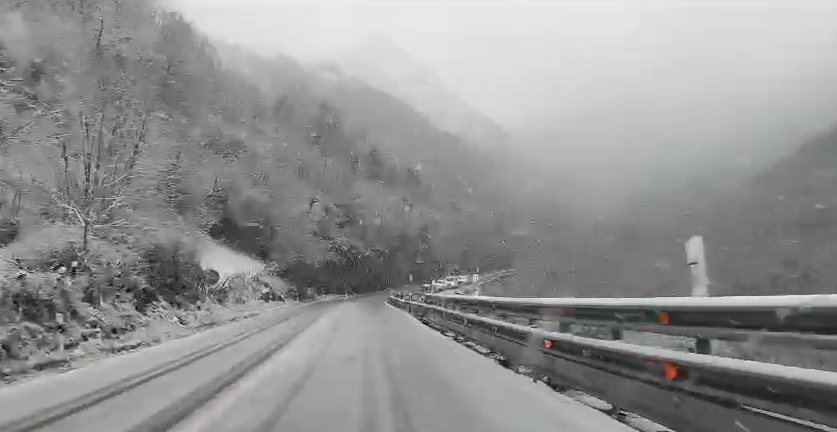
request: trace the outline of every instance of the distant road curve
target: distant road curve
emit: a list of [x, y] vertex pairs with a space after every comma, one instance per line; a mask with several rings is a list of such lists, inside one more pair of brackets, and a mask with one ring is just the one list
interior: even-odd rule
[[427, 432], [498, 431], [624, 432], [633, 430], [586, 406], [509, 371], [428, 328], [402, 312], [384, 304], [385, 294], [344, 301], [335, 301], [284, 309], [152, 348], [106, 360], [75, 371], [0, 388], [0, 432], [23, 431], [109, 432], [194, 431], [288, 431]]
[[516, 274], [515, 269], [508, 269], [489, 273], [484, 275], [480, 275], [480, 279], [475, 283], [463, 286], [456, 287], [438, 291], [437, 294], [452, 294], [458, 291], [462, 291], [467, 295], [472, 294], [481, 295], [480, 289], [481, 285], [493, 281]]

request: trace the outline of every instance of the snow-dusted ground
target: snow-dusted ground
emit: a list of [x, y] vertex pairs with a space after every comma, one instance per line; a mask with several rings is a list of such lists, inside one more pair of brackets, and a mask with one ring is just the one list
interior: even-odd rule
[[256, 273], [260, 271], [264, 268], [264, 263], [242, 253], [233, 250], [227, 247], [208, 239], [200, 239], [198, 247], [198, 256], [201, 266], [205, 269], [213, 269], [217, 271], [222, 279], [226, 276], [236, 273]]

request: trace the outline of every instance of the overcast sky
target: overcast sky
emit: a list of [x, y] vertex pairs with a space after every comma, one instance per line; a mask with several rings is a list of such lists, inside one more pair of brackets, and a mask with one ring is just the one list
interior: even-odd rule
[[[720, 84], [753, 87], [816, 76], [816, 68], [826, 62], [833, 65], [837, 43], [837, 4], [834, 0], [690, 1], [563, 1], [541, 2], [439, 1], [381, 1], [173, 0], [209, 32], [265, 52], [283, 51], [307, 59], [326, 56], [348, 46], [374, 31], [386, 32], [414, 56], [436, 71], [456, 92], [503, 123], [517, 125], [560, 105], [561, 111], [578, 109], [566, 100], [597, 92], [602, 98], [623, 97], [659, 84], [658, 74], [677, 76], [688, 84], [673, 96], [710, 97], [702, 91]], [[531, 103], [524, 113], [510, 102], [523, 99]], [[553, 94], [564, 100], [551, 101]]]
[[673, 153], [712, 158], [730, 149], [776, 148], [797, 142], [837, 121], [837, 0], [735, 1], [692, 0], [652, 1], [633, 0], [615, 1], [490, 2], [486, 1], [371, 1], [172, 0], [208, 33], [268, 53], [280, 51], [308, 60], [330, 57], [373, 32], [386, 33], [412, 55], [435, 71], [451, 90], [528, 141], [527, 145], [554, 152], [554, 159], [600, 161], [599, 152], [612, 152], [628, 166], [640, 171], [656, 158], [673, 167], [689, 165], [691, 159]]

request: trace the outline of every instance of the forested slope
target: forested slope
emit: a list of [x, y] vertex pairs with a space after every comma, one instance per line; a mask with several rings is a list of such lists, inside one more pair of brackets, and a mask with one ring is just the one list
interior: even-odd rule
[[180, 16], [143, 0], [32, 0], [2, 3], [0, 15], [0, 217], [4, 279], [0, 300], [6, 321], [50, 321], [57, 309], [79, 318], [103, 304], [132, 304], [139, 310], [159, 300], [186, 307], [206, 295], [207, 279], [198, 264], [194, 238], [205, 234], [269, 263], [268, 268], [311, 293], [364, 292], [429, 277], [442, 269], [510, 266], [513, 253], [504, 245], [505, 223], [498, 197], [505, 193], [489, 159], [482, 158], [458, 138], [438, 129], [406, 104], [360, 83], [324, 70], [307, 70], [288, 58], [261, 59], [234, 47], [216, 47]]

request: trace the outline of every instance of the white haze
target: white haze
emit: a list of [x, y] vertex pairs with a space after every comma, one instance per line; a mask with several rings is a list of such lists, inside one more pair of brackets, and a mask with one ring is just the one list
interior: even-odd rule
[[437, 73], [450, 90], [506, 127], [516, 138], [516, 145], [535, 162], [561, 173], [556, 179], [573, 176], [601, 199], [673, 184], [703, 170], [714, 176], [753, 170], [837, 121], [837, 1], [776, 1], [570, 1], [534, 2], [382, 1], [375, 2], [339, 1], [172, 0], [207, 33], [267, 54], [282, 51], [309, 62], [334, 57], [371, 33], [386, 33], [414, 57]]

